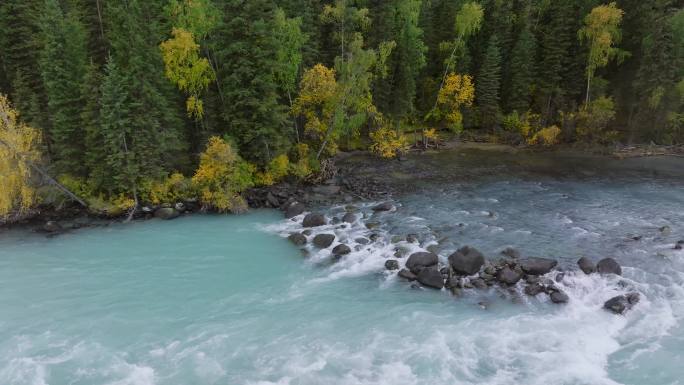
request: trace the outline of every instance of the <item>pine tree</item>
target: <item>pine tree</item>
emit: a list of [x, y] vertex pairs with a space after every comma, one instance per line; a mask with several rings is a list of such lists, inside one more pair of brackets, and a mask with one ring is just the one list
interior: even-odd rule
[[226, 3], [224, 11], [225, 18], [222, 25], [217, 32], [217, 40], [226, 43], [216, 52], [220, 66], [218, 76], [221, 81], [221, 89], [224, 95], [223, 116], [228, 134], [235, 138], [241, 151], [250, 160], [264, 165], [275, 155], [287, 148], [289, 140], [286, 132], [292, 132], [288, 127], [285, 107], [279, 103], [278, 88], [273, 69], [277, 66], [276, 62], [277, 42], [273, 37], [273, 20], [275, 8], [271, 1], [265, 0], [244, 1], [232, 0]]
[[515, 110], [522, 114], [530, 108], [530, 98], [534, 81], [534, 63], [536, 45], [534, 36], [527, 25], [520, 33], [512, 51], [509, 69], [510, 76], [508, 78], [506, 89], [508, 90], [506, 100], [506, 110], [510, 112]]
[[478, 75], [475, 80], [476, 103], [478, 107], [481, 125], [486, 128], [491, 128], [498, 122], [499, 108], [499, 94], [501, 70], [501, 58], [498, 39], [496, 35], [492, 35], [488, 43], [486, 53]]
[[83, 155], [84, 151], [83, 135], [80, 118], [80, 113], [83, 102], [81, 98], [82, 84], [87, 62], [86, 55], [86, 36], [82, 25], [74, 14], [65, 15], [57, 0], [46, 0], [41, 20], [41, 29], [44, 45], [40, 55], [40, 67], [48, 101], [48, 109], [51, 121], [50, 130], [52, 142], [51, 152], [58, 173], [68, 173], [83, 177], [85, 171]]
[[[84, 163], [88, 171], [88, 178], [91, 185], [96, 186], [101, 186], [105, 184], [106, 158], [107, 154], [104, 150], [104, 140], [100, 117], [101, 93], [103, 77], [99, 70], [99, 66], [92, 61], [87, 69], [82, 90], [82, 96], [84, 103], [81, 115], [82, 128], [84, 135], [83, 139], [85, 144]], [[106, 107], [111, 108], [111, 104]]]

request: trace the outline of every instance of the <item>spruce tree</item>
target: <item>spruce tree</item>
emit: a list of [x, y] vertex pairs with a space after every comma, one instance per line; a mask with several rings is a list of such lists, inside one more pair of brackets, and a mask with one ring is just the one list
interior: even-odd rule
[[536, 47], [535, 38], [527, 25], [520, 33], [511, 53], [511, 58], [509, 68], [510, 76], [507, 78], [506, 107], [507, 112], [516, 111], [523, 113], [529, 109], [530, 103], [530, 98], [534, 82], [535, 52]]
[[489, 40], [483, 62], [475, 81], [476, 102], [479, 112], [481, 125], [485, 128], [492, 128], [498, 122], [499, 108], [499, 94], [501, 70], [501, 57], [498, 40], [496, 35], [492, 35]]

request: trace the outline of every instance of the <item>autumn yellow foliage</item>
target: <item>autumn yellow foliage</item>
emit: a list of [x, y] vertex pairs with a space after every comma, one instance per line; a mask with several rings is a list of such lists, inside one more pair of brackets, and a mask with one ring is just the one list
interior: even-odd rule
[[268, 186], [278, 182], [288, 175], [290, 166], [289, 158], [284, 154], [277, 156], [271, 160], [264, 171], [255, 173], [255, 184], [260, 185]]
[[253, 175], [255, 170], [254, 166], [242, 160], [229, 143], [218, 137], [211, 137], [204, 152], [200, 155], [200, 164], [192, 179], [193, 186], [197, 189], [202, 204], [222, 212], [242, 212], [246, 210], [246, 203], [239, 193], [248, 188], [253, 186]]
[[155, 181], [148, 184], [146, 194], [147, 192], [147, 198], [152, 204], [170, 203], [174, 203], [187, 198], [191, 192], [191, 188], [190, 181], [182, 174], [177, 172], [172, 174], [167, 178], [160, 181]]
[[408, 140], [406, 136], [391, 129], [385, 126], [384, 126], [369, 134], [372, 141], [372, 143], [370, 148], [372, 152], [384, 158], [394, 158], [398, 153], [405, 152], [408, 148]]
[[460, 110], [462, 106], [470, 107], [473, 103], [475, 94], [475, 89], [472, 77], [469, 75], [465, 75], [450, 73], [445, 80], [444, 85], [439, 92], [437, 102], [437, 108], [439, 115], [447, 124], [450, 128], [456, 132], [462, 131], [462, 114]]
[[[323, 142], [324, 138], [329, 130], [335, 110], [338, 87], [335, 77], [335, 70], [328, 68], [321, 64], [316, 64], [315, 66], [305, 71], [300, 82], [300, 92], [292, 107], [292, 114], [296, 116], [302, 116], [305, 120], [304, 130], [306, 135], [318, 142]], [[329, 141], [330, 146], [334, 147], [336, 142], [332, 137]]]
[[32, 183], [32, 170], [30, 164], [40, 161], [41, 154], [39, 150], [40, 140], [40, 132], [19, 121], [18, 114], [11, 106], [6, 96], [0, 94], [0, 217], [4, 217], [15, 211], [24, 212], [36, 203], [36, 190]]
[[555, 125], [553, 125], [542, 129], [528, 139], [528, 144], [532, 145], [551, 146], [558, 144], [561, 131], [559, 127]]

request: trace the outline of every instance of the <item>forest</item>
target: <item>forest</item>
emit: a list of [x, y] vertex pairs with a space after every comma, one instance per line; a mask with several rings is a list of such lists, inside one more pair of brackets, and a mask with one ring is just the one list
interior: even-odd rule
[[285, 178], [312, 179], [338, 150], [366, 149], [389, 159], [413, 146], [434, 143], [441, 135], [484, 136], [498, 142], [550, 147], [559, 143], [640, 143], [675, 144], [684, 142], [684, 10], [677, 0], [624, 0], [608, 3], [595, 0], [110, 0], [2, 0], [0, 10], [0, 217], [25, 211], [40, 203], [59, 205], [61, 200], [77, 199], [93, 209], [115, 215], [147, 202], [157, 204], [195, 195], [205, 206], [221, 211], [240, 211], [245, 208], [240, 192], [252, 186], [271, 185]]

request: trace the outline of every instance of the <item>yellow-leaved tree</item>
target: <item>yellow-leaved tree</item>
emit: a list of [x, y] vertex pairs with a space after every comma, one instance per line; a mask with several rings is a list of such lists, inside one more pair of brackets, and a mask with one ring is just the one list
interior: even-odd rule
[[239, 193], [254, 185], [253, 176], [255, 170], [254, 166], [243, 160], [228, 142], [221, 138], [214, 136], [209, 139], [206, 150], [201, 154], [199, 167], [192, 178], [193, 186], [197, 189], [201, 203], [206, 207], [213, 208], [221, 212], [232, 212], [237, 213], [246, 211], [247, 207], [246, 203]]
[[0, 94], [0, 218], [6, 217], [16, 212], [21, 213], [32, 207], [36, 202], [36, 189], [32, 182], [33, 170], [32, 165], [40, 160], [41, 154], [39, 149], [40, 143], [40, 132], [19, 121], [18, 114], [11, 106], [6, 96]]
[[463, 75], [454, 73], [450, 73], [446, 78], [444, 85], [439, 92], [435, 109], [429, 113], [428, 118], [445, 124], [454, 132], [459, 133], [463, 130], [461, 107], [469, 107], [473, 104], [475, 93], [475, 89], [471, 75]]
[[186, 102], [186, 108], [189, 115], [199, 120], [204, 114], [203, 103], [200, 97], [201, 94], [215, 78], [215, 74], [206, 58], [200, 56], [199, 52], [200, 46], [196, 43], [192, 33], [182, 28], [174, 28], [172, 32], [173, 36], [171, 39], [162, 42], [160, 46], [165, 67], [165, 75], [172, 82], [182, 91], [188, 95]]

